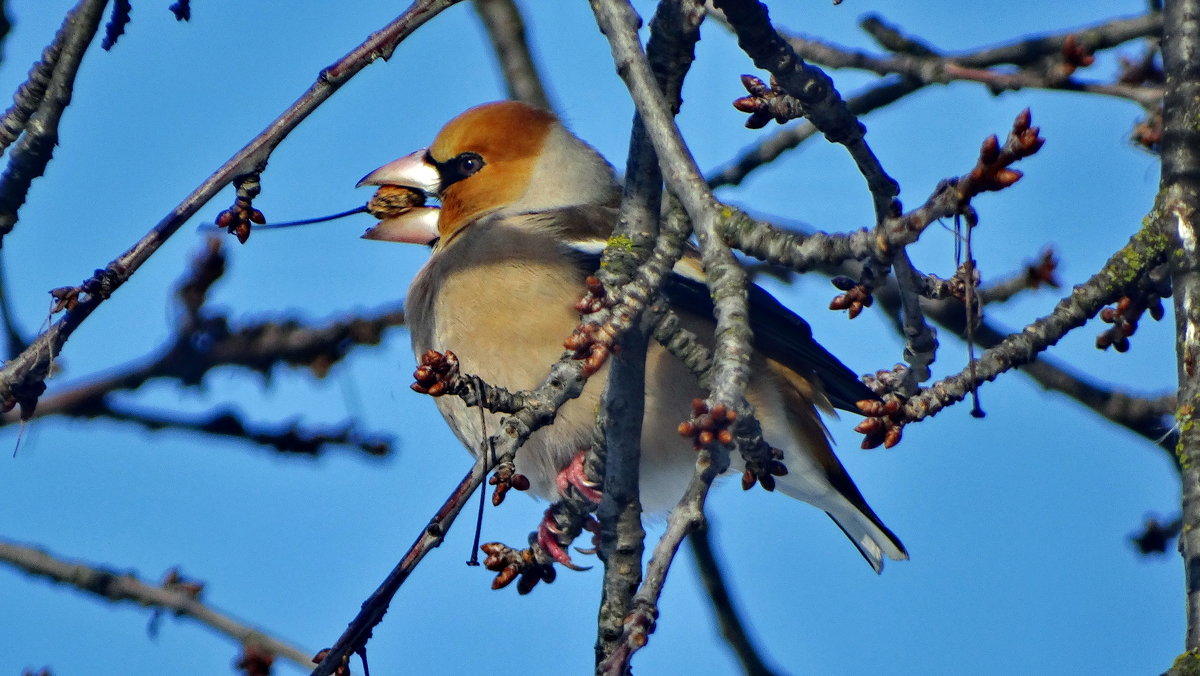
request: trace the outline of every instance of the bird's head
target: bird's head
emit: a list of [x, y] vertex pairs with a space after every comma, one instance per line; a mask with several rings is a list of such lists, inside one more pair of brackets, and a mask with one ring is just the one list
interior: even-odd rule
[[440, 209], [423, 207], [381, 222], [373, 236], [378, 239], [424, 243], [439, 239], [442, 248], [482, 216], [542, 212], [561, 208], [615, 205], [619, 195], [612, 168], [597, 151], [568, 131], [552, 113], [520, 102], [507, 101], [484, 104], [467, 110], [449, 122], [429, 146], [374, 170], [360, 181], [359, 185], [396, 186], [414, 189], [441, 201]]

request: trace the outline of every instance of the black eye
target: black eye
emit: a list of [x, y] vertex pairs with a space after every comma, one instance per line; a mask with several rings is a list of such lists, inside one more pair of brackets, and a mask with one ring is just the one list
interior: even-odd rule
[[456, 158], [456, 169], [460, 177], [464, 178], [472, 175], [479, 171], [484, 165], [483, 159], [477, 153], [464, 153]]

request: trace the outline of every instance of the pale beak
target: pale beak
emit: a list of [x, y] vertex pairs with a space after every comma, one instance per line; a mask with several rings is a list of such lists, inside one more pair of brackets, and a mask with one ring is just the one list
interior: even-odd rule
[[439, 237], [438, 224], [440, 210], [436, 207], [423, 206], [411, 209], [400, 215], [381, 220], [374, 226], [366, 230], [362, 236], [362, 239], [430, 245]]
[[[439, 190], [441, 181], [437, 168], [428, 161], [427, 149], [421, 149], [374, 170], [358, 182], [357, 188], [365, 185], [406, 187], [421, 191], [425, 196], [436, 197]], [[437, 227], [440, 210], [432, 206], [412, 207], [397, 215], [385, 218], [364, 233], [363, 238], [372, 240], [424, 244], [432, 244], [439, 236]]]
[[409, 187], [420, 190], [428, 196], [436, 196], [440, 189], [441, 180], [437, 168], [429, 162], [427, 149], [421, 149], [382, 166], [365, 176], [357, 183], [356, 187], [367, 185], [381, 186], [390, 185]]

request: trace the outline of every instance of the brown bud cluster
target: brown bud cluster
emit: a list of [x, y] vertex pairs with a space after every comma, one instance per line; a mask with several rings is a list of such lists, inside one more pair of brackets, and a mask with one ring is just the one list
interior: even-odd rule
[[1134, 297], [1126, 296], [1121, 298], [1115, 306], [1105, 307], [1099, 314], [1101, 321], [1113, 325], [1098, 335], [1096, 339], [1096, 348], [1106, 351], [1110, 346], [1118, 352], [1125, 353], [1130, 347], [1129, 338], [1135, 333], [1142, 314], [1148, 311], [1152, 319], [1159, 321], [1164, 317], [1165, 311], [1162, 301], [1163, 295], [1170, 295], [1170, 288], [1152, 290]]
[[74, 309], [78, 304], [80, 295], [82, 291], [80, 287], [60, 287], [51, 290], [49, 293], [55, 301], [51, 309], [50, 313], [55, 314], [65, 309], [69, 311]]
[[1094, 63], [1095, 58], [1090, 49], [1079, 42], [1075, 35], [1071, 34], [1065, 38], [1061, 51], [1063, 62], [1060, 67], [1061, 74], [1065, 77], [1072, 75], [1078, 68], [1090, 66]]
[[865, 307], [870, 307], [873, 303], [873, 297], [870, 287], [845, 276], [837, 276], [830, 281], [835, 287], [844, 292], [834, 297], [830, 302], [829, 309], [834, 310], [848, 310], [849, 319], [853, 319], [859, 315]]
[[1147, 117], [1136, 124], [1131, 133], [1131, 140], [1138, 146], [1154, 153], [1158, 152], [1161, 146], [1164, 132], [1162, 112], [1162, 108], [1157, 108], [1149, 113]]
[[737, 412], [721, 403], [715, 405], [710, 409], [707, 403], [702, 399], [697, 398], [692, 401], [692, 418], [679, 424], [677, 430], [682, 437], [692, 438], [694, 447], [698, 450], [715, 442], [724, 445], [733, 444], [734, 438], [730, 427], [737, 418]]
[[440, 353], [430, 349], [422, 355], [419, 367], [415, 370], [413, 376], [415, 381], [410, 386], [414, 391], [436, 397], [451, 393], [458, 380], [459, 372], [459, 364], [457, 356], [451, 351]]
[[1000, 146], [997, 136], [989, 136], [982, 144], [977, 164], [967, 176], [958, 185], [963, 201], [969, 201], [973, 196], [986, 191], [997, 191], [1009, 187], [1022, 177], [1022, 172], [1008, 167], [1013, 163], [1034, 154], [1044, 145], [1044, 139], [1039, 136], [1040, 128], [1031, 126], [1031, 111], [1026, 107], [1016, 118], [1004, 146]]
[[769, 87], [760, 79], [751, 75], [741, 75], [741, 82], [751, 96], [739, 98], [732, 103], [736, 110], [751, 114], [745, 123], [746, 128], [759, 129], [765, 127], [772, 119], [781, 125], [799, 115], [799, 106], [781, 105], [790, 98], [778, 91], [776, 82], [773, 76]]
[[575, 309], [582, 314], [593, 314], [614, 305], [614, 301], [607, 293], [606, 289], [600, 279], [593, 275], [589, 275], [585, 281], [587, 292], [575, 305]]
[[226, 230], [237, 237], [240, 243], [244, 244], [250, 235], [251, 223], [258, 224], [265, 224], [266, 220], [262, 212], [252, 206], [250, 200], [238, 195], [233, 206], [219, 214], [216, 219], [216, 225]]
[[516, 472], [512, 462], [507, 462], [501, 464], [489, 479], [489, 485], [495, 486], [492, 498], [492, 504], [497, 507], [502, 503], [507, 493], [511, 488], [520, 491], [527, 491], [530, 487], [530, 482], [526, 476]]
[[574, 359], [583, 361], [584, 376], [591, 376], [602, 367], [613, 350], [613, 344], [614, 336], [611, 328], [607, 325], [602, 325], [591, 322], [582, 322], [564, 342], [564, 347], [571, 352]]
[[234, 666], [246, 676], [270, 676], [275, 655], [256, 643], [246, 643], [243, 647], [243, 651]]
[[552, 583], [556, 578], [556, 571], [551, 564], [538, 563], [531, 549], [515, 550], [501, 543], [494, 542], [482, 544], [481, 549], [487, 556], [483, 565], [489, 570], [498, 573], [492, 583], [492, 589], [500, 589], [509, 585], [515, 578], [517, 581], [517, 592], [522, 595], [529, 593], [538, 582]]
[[773, 491], [775, 487], [775, 477], [788, 475], [788, 469], [783, 462], [783, 453], [781, 449], [771, 448], [771, 457], [765, 464], [752, 461], [748, 462], [741, 481], [743, 490], [749, 490], [757, 483], [768, 491]]
[[1057, 276], [1057, 266], [1059, 262], [1052, 249], [1046, 249], [1039, 260], [1025, 268], [1026, 283], [1029, 288], [1038, 288], [1043, 285], [1049, 286], [1056, 289], [1061, 287], [1061, 282]]
[[894, 394], [887, 394], [880, 400], [863, 400], [856, 403], [860, 411], [867, 417], [855, 427], [855, 430], [865, 436], [860, 446], [864, 449], [878, 448], [881, 444], [884, 448], [892, 448], [901, 441], [903, 425], [907, 422], [901, 400]]
[[416, 207], [424, 206], [426, 199], [425, 194], [420, 190], [406, 186], [384, 185], [378, 189], [366, 206], [367, 212], [377, 219], [382, 220], [398, 216]]

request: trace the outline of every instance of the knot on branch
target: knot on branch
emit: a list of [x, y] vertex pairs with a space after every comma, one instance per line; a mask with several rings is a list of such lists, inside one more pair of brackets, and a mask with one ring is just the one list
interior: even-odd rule
[[208, 237], [203, 250], [193, 258], [186, 276], [177, 287], [176, 294], [191, 323], [197, 323], [200, 311], [206, 302], [208, 292], [215, 283], [226, 271], [226, 259], [221, 240], [216, 237]]
[[178, 0], [170, 5], [168, 9], [172, 12], [177, 21], [189, 21], [191, 17], [190, 4], [190, 0]]
[[1179, 536], [1182, 528], [1182, 518], [1176, 518], [1169, 522], [1164, 523], [1152, 516], [1147, 518], [1141, 532], [1130, 536], [1130, 539], [1142, 555], [1165, 553], [1170, 542]]
[[12, 385], [7, 396], [0, 403], [0, 412], [7, 412], [18, 406], [20, 407], [20, 416], [23, 421], [27, 421], [33, 417], [39, 399], [46, 389], [45, 378], [47, 374], [45, 369], [34, 369], [18, 382]]
[[184, 577], [177, 566], [168, 570], [165, 574], [160, 584], [162, 588], [170, 591], [179, 592], [193, 599], [199, 599], [205, 587], [205, 583]]
[[1134, 59], [1122, 54], [1118, 55], [1119, 62], [1118, 83], [1135, 86], [1142, 85], [1162, 85], [1165, 81], [1165, 75], [1157, 58], [1158, 50], [1154, 48], [1147, 48], [1140, 58]]
[[252, 200], [257, 197], [261, 190], [258, 173], [243, 175], [237, 179], [237, 195], [233, 205], [219, 214], [215, 221], [217, 226], [226, 230], [237, 237], [240, 243], [244, 244], [249, 239], [252, 223], [265, 225], [266, 221], [264, 214], [252, 206]]
[[127, 25], [130, 21], [132, 8], [130, 0], [115, 0], [112, 8], [109, 22], [105, 25], [105, 32], [101, 44], [101, 48], [106, 51], [110, 51], [124, 32]]
[[[341, 657], [341, 662], [334, 670], [331, 676], [350, 676], [351, 672], [349, 666], [349, 661], [350, 653], [347, 653]], [[321, 664], [332, 650], [330, 648], [326, 648], [319, 651], [311, 660], [313, 664]]]

